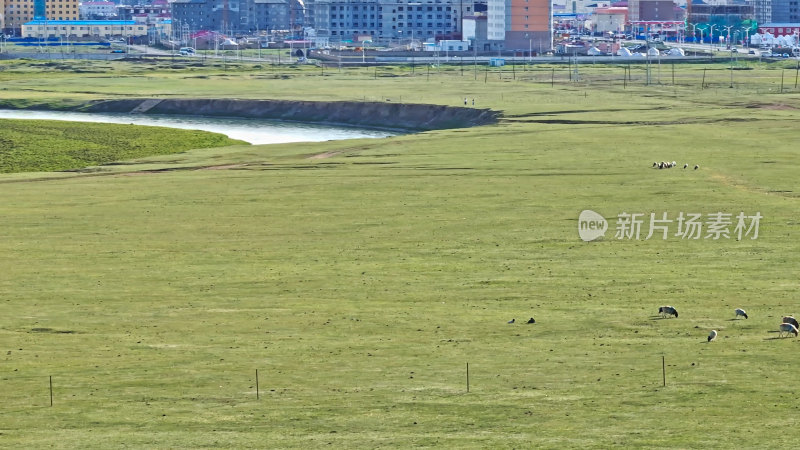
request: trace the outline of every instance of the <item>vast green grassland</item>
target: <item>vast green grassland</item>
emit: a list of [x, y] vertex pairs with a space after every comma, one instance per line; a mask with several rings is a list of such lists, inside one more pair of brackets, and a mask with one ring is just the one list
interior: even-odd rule
[[[798, 314], [800, 152], [796, 146], [798, 99], [788, 67], [754, 65], [734, 73], [735, 88], [724, 66], [676, 66], [676, 85], [663, 66], [660, 82], [647, 85], [643, 67], [632, 67], [630, 81], [622, 67], [582, 66], [576, 82], [560, 67], [517, 68], [500, 73], [447, 67], [427, 73], [427, 68], [363, 68], [321, 73], [319, 68], [239, 67], [170, 68], [95, 64], [96, 75], [9, 63], [0, 74], [3, 102], [69, 104], [96, 98], [162, 96], [353, 100], [372, 99], [458, 105], [466, 97], [505, 114], [498, 125], [368, 140], [201, 149], [96, 168], [91, 174], [2, 174], [0, 300], [0, 446], [8, 448], [379, 448], [576, 448], [592, 447], [755, 448], [786, 444], [796, 432], [798, 410], [798, 339], [776, 337], [781, 315]], [[758, 239], [679, 239], [675, 223], [668, 239], [615, 239], [616, 216], [624, 212], [648, 214], [711, 213], [762, 214]], [[589, 208], [610, 221], [605, 239], [588, 243], [578, 239], [578, 214]], [[697, 169], [651, 170], [654, 160], [701, 166]], [[680, 318], [658, 318], [659, 305], [676, 306]], [[733, 321], [735, 307], [745, 308], [751, 318]], [[716, 342], [705, 342], [711, 328], [720, 331]]]

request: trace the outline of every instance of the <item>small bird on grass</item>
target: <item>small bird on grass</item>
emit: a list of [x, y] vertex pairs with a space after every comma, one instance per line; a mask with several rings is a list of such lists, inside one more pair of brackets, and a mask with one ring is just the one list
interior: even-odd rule
[[511, 324], [515, 323], [515, 319], [512, 319], [506, 323]]
[[708, 336], [708, 342], [714, 341], [716, 339], [717, 335], [717, 331], [712, 329]]
[[535, 319], [531, 317], [527, 322], [527, 324], [531, 324], [535, 323]]

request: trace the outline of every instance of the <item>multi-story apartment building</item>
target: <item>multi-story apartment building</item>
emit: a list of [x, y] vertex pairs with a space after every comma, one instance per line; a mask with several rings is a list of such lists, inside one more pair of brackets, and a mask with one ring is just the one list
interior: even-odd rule
[[316, 19], [315, 14], [315, 0], [298, 0], [298, 7], [304, 11], [303, 15], [304, 21], [304, 25], [308, 27], [315, 28]]
[[289, 30], [303, 25], [303, 11], [302, 3], [297, 0], [173, 0], [172, 5], [172, 17], [176, 27], [188, 27], [191, 31], [202, 30], [217, 31], [226, 34], [251, 33], [260, 30]]
[[506, 49], [525, 50], [536, 52], [543, 52], [552, 49], [552, 2], [548, 0], [488, 0], [487, 10], [488, 16], [487, 30], [489, 40]]
[[317, 35], [331, 37], [338, 39], [352, 39], [354, 35], [371, 35], [373, 31], [378, 29], [381, 15], [379, 11], [380, 6], [377, 0], [368, 1], [362, 0], [316, 0], [314, 4], [314, 15]]
[[115, 17], [117, 14], [117, 8], [115, 3], [110, 1], [85, 1], [81, 3], [80, 2], [79, 11], [80, 18], [84, 20], [100, 20], [111, 17]]
[[257, 30], [273, 31], [274, 30], [291, 30], [295, 22], [296, 12], [294, 17], [289, 3], [284, 0], [254, 0], [254, 23]]
[[60, 20], [77, 20], [79, 17], [79, 0], [4, 0], [3, 11], [5, 18], [4, 29], [8, 32], [18, 35], [21, 33], [21, 25], [35, 19]]
[[431, 38], [459, 38], [461, 34], [461, 20], [464, 15], [472, 15], [473, 3], [462, 0], [314, 0], [314, 17], [317, 35], [330, 38], [345, 40], [358, 36], [371, 36], [373, 40], [384, 41], [397, 39], [424, 40]]
[[682, 20], [683, 18], [679, 16], [678, 10], [673, 0], [629, 0], [628, 5], [629, 10], [628, 14], [630, 22], [646, 22], [671, 21]]
[[798, 0], [771, 0], [771, 20], [766, 22], [781, 23], [800, 23], [800, 5]]
[[169, 18], [171, 15], [171, 8], [169, 4], [166, 0], [154, 0], [153, 2], [148, 4], [122, 5], [117, 8], [119, 20], [133, 20], [138, 17], [141, 18], [145, 17], [150, 19], [159, 18]]
[[690, 13], [687, 18], [687, 23], [702, 24], [712, 23], [717, 25], [716, 33], [724, 31], [719, 28], [725, 26], [738, 26], [744, 20], [753, 19], [754, 15], [754, 8], [752, 4], [736, 3], [719, 3], [715, 4], [703, 3], [693, 3], [691, 9]]
[[773, 0], [749, 0], [747, 3], [753, 7], [753, 11], [754, 19], [758, 24], [764, 24], [772, 22], [772, 8]]

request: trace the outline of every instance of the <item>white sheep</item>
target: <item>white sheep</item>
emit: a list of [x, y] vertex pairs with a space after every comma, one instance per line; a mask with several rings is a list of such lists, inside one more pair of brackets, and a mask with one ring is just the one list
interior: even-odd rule
[[741, 316], [742, 316], [746, 319], [748, 319], [748, 315], [747, 315], [746, 311], [740, 308], [736, 308], [738, 309], [735, 309], [735, 318], [737, 318], [737, 319]]
[[663, 307], [659, 307], [659, 313], [662, 317], [673, 316], [677, 318], [678, 317], [678, 313], [676, 309], [674, 307], [670, 306], [661, 306]]
[[683, 168], [685, 169], [688, 168], [688, 163], [685, 163]]
[[695, 165], [694, 167], [694, 171], [695, 170], [699, 169], [699, 165]]
[[779, 337], [782, 337], [785, 332], [788, 336], [788, 333], [793, 333], [797, 338], [798, 334], [798, 329], [793, 324], [789, 323], [782, 323], [779, 327]]
[[708, 342], [714, 341], [716, 339], [717, 335], [718, 334], [716, 330], [711, 330], [711, 331], [708, 336]]
[[793, 325], [800, 330], [800, 325], [796, 319], [792, 316], [784, 316], [781, 322], [784, 323], [788, 323]]

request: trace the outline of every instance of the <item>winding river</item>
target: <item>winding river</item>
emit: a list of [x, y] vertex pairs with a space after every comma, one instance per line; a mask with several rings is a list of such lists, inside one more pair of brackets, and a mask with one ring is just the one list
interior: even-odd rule
[[294, 123], [260, 119], [232, 118], [201, 116], [151, 115], [120, 113], [86, 113], [55, 111], [9, 110], [0, 110], [0, 119], [28, 119], [127, 124], [201, 130], [224, 134], [231, 138], [245, 141], [254, 144], [269, 144], [295, 142], [307, 142], [364, 138], [380, 138], [397, 135], [392, 132], [377, 130], [302, 123]]

